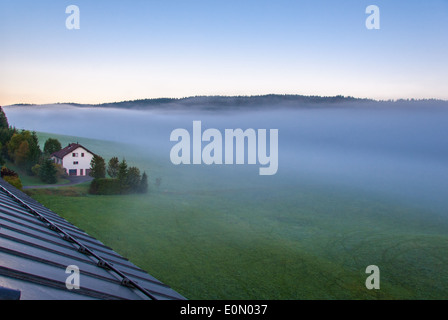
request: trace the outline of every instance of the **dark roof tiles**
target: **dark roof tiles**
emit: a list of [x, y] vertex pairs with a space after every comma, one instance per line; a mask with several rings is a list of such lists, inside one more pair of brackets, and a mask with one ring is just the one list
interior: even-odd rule
[[94, 155], [94, 153], [88, 150], [88, 149], [77, 143], [71, 143], [66, 147], [50, 155], [53, 157], [53, 156], [59, 158], [59, 159], [63, 159], [66, 155], [71, 153], [74, 151], [78, 148], [82, 148], [88, 152]]
[[[26, 300], [84, 300], [88, 299], [151, 300], [186, 300], [183, 296], [176, 292], [82, 230], [71, 224], [35, 200], [0, 179], [0, 288], [4, 293], [11, 289], [20, 292], [20, 298]], [[78, 267], [80, 271], [80, 289], [69, 290], [66, 286], [66, 280], [69, 275], [65, 271], [70, 264]]]

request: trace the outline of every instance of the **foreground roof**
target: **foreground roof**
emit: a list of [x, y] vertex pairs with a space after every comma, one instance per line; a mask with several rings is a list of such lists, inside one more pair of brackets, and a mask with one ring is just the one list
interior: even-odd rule
[[94, 153], [89, 150], [81, 145], [77, 143], [70, 143], [68, 146], [50, 155], [53, 157], [53, 156], [59, 158], [59, 159], [63, 159], [66, 155], [71, 153], [77, 149], [78, 148], [82, 148], [88, 152], [94, 155]]
[[[142, 270], [114, 251], [75, 226], [71, 224], [35, 200], [0, 179], [0, 298], [19, 298], [25, 300], [84, 300], [89, 299], [112, 300], [185, 300], [183, 296]], [[67, 266], [78, 266], [80, 273], [80, 288], [68, 290], [65, 282], [71, 273], [66, 273]]]

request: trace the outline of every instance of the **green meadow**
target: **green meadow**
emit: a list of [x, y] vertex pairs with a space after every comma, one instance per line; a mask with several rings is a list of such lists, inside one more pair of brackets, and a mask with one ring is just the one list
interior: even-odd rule
[[[101, 241], [189, 299], [448, 299], [448, 221], [425, 207], [413, 206], [391, 197], [304, 180], [299, 181], [272, 179], [260, 184], [255, 175], [243, 171], [214, 168], [189, 168], [168, 166], [165, 161], [135, 147], [112, 142], [39, 133], [41, 144], [49, 136], [58, 138], [63, 145], [77, 141], [108, 160], [111, 156], [125, 157], [128, 163], [148, 172], [150, 189], [147, 195], [106, 196], [87, 195], [88, 184], [59, 188], [26, 190], [30, 195], [69, 221]], [[381, 288], [377, 290], [366, 290], [366, 267], [377, 264], [381, 272]], [[163, 179], [160, 187], [154, 184], [156, 178]]]

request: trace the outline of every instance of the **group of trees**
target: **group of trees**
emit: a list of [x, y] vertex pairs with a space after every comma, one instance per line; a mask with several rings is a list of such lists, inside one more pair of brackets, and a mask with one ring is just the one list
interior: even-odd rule
[[53, 163], [49, 158], [52, 153], [61, 149], [61, 143], [56, 139], [49, 138], [45, 143], [43, 152], [40, 148], [38, 138], [35, 132], [31, 132], [27, 130], [18, 130], [9, 126], [7, 118], [0, 106], [0, 165], [4, 165], [8, 161], [14, 164], [20, 170], [31, 176], [38, 176], [43, 182], [51, 184], [57, 182], [59, 176], [64, 176], [65, 170], [59, 165]]
[[[57, 182], [58, 178], [67, 176], [66, 170], [60, 165], [53, 162], [50, 158], [51, 154], [62, 149], [61, 143], [56, 139], [51, 138], [47, 139], [44, 145], [43, 152], [40, 148], [38, 138], [35, 132], [24, 130], [19, 131], [9, 126], [8, 121], [1, 107], [0, 108], [0, 165], [3, 166], [7, 160], [13, 164], [20, 170], [31, 176], [37, 176], [44, 182], [48, 184], [53, 184]], [[100, 156], [94, 155], [91, 164], [91, 170], [90, 174], [94, 179], [91, 184], [89, 192], [92, 194], [119, 194], [146, 193], [148, 190], [148, 177], [146, 172], [141, 173], [138, 167], [129, 166], [124, 158], [121, 162], [117, 157], [111, 158], [106, 166], [105, 160]], [[5, 167], [2, 171], [2, 177], [16, 185], [21, 187], [21, 183], [17, 173]]]
[[[98, 155], [94, 155], [91, 162], [91, 170], [90, 174], [94, 179], [90, 186], [89, 193], [94, 194], [119, 194], [142, 193], [146, 193], [148, 190], [148, 177], [146, 172], [141, 173], [139, 168], [132, 166], [129, 167], [125, 159], [120, 162], [117, 157], [112, 157], [109, 161], [107, 165], [104, 159]], [[107, 173], [108, 178], [105, 177]]]
[[63, 178], [67, 176], [66, 170], [60, 165], [53, 162], [50, 158], [51, 154], [58, 151], [62, 149], [61, 143], [56, 139], [50, 138], [46, 140], [44, 146], [43, 155], [40, 161], [32, 167], [33, 174], [40, 177], [42, 181], [49, 184], [53, 184], [57, 182], [58, 178]]

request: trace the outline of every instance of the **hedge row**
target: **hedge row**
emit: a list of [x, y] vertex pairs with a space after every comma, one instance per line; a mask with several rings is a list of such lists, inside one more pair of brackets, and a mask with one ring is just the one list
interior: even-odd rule
[[95, 195], [117, 195], [121, 193], [121, 185], [119, 180], [117, 179], [99, 178], [100, 179], [95, 179], [91, 182], [90, 186], [89, 193]]

